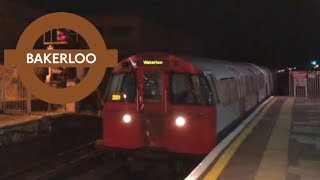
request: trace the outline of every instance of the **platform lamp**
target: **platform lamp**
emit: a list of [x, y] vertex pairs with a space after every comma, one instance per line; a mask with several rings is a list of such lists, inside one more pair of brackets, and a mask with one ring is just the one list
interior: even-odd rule
[[319, 64], [318, 64], [317, 60], [314, 59], [310, 61], [311, 68], [314, 69], [319, 68]]

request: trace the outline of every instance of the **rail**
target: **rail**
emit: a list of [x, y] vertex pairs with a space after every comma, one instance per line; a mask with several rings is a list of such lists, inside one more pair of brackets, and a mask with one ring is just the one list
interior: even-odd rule
[[17, 75], [17, 72], [15, 68], [10, 67], [6, 67], [0, 66], [0, 110], [4, 112], [11, 113], [30, 113], [31, 111], [31, 100], [32, 98], [30, 93], [23, 85]]

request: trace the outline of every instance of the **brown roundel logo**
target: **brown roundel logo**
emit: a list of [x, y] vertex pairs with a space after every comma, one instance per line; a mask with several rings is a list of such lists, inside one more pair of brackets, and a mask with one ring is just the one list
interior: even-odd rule
[[[115, 67], [118, 62], [118, 50], [107, 50], [103, 38], [97, 29], [87, 20], [77, 15], [69, 13], [60, 12], [58, 13], [53, 13], [40, 17], [29, 25], [22, 34], [15, 50], [5, 50], [5, 60], [4, 64], [16, 66], [19, 78], [26, 88], [34, 95], [40, 99], [50, 103], [59, 104], [64, 104], [78, 101], [87, 96], [95, 90], [103, 79], [105, 73], [106, 67]], [[75, 31], [83, 37], [88, 44], [90, 49], [37, 50], [33, 50], [33, 46], [39, 37], [52, 29], [57, 29], [59, 28], [66, 28]], [[38, 78], [33, 69], [35, 67], [90, 67], [90, 69], [86, 76], [75, 86], [64, 88], [55, 88], [47, 85]]]

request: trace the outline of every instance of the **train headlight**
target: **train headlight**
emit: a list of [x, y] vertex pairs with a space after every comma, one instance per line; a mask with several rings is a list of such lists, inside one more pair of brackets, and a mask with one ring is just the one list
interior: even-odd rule
[[175, 122], [178, 127], [183, 127], [184, 126], [186, 122], [184, 117], [178, 116], [180, 117], [177, 117]]
[[131, 116], [127, 114], [125, 114], [122, 119], [124, 121], [122, 122], [129, 123], [131, 122]]

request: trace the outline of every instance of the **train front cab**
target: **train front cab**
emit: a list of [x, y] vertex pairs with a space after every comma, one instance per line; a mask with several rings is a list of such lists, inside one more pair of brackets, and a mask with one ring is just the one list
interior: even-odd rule
[[114, 71], [110, 80], [106, 94], [103, 110], [103, 142], [105, 146], [126, 149], [162, 149], [169, 152], [189, 154], [205, 154], [209, 152], [215, 144], [215, 110], [211, 91], [206, 78], [201, 71], [181, 60], [168, 60], [165, 66], [160, 66], [138, 65], [144, 59], [138, 59], [134, 62], [130, 61], [123, 61]]

